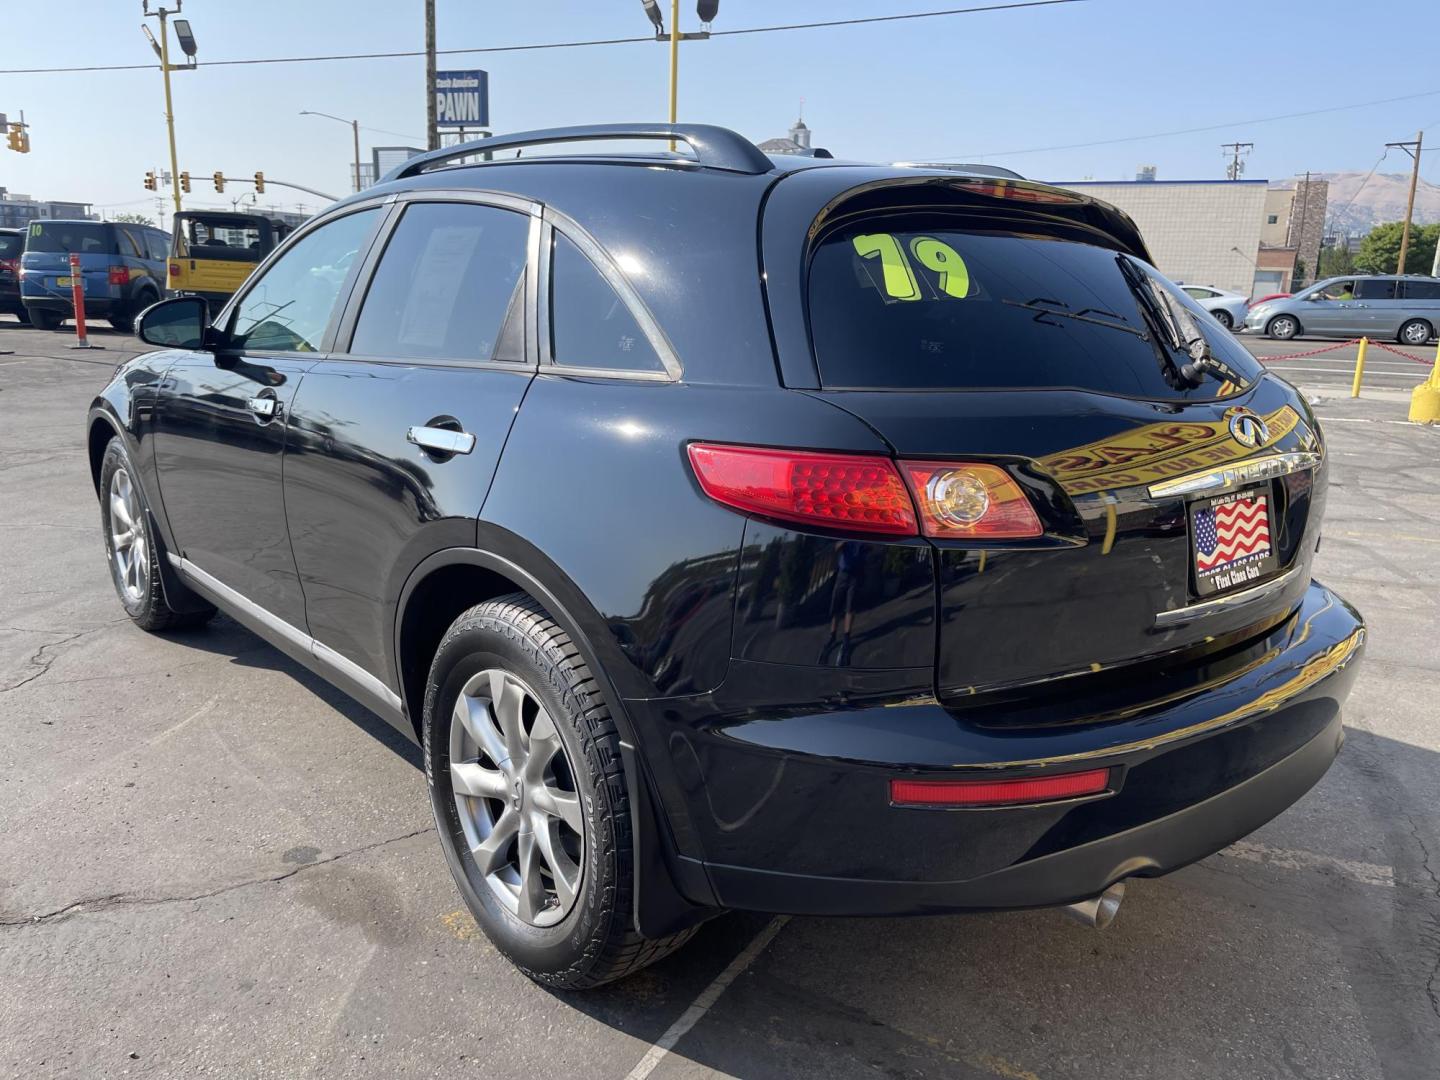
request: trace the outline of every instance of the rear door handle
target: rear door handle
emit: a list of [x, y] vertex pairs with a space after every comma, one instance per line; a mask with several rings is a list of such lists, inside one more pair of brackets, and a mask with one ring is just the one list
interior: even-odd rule
[[443, 454], [470, 454], [474, 448], [476, 440], [474, 435], [467, 432], [428, 426], [411, 426], [407, 432], [407, 441], [433, 452]]

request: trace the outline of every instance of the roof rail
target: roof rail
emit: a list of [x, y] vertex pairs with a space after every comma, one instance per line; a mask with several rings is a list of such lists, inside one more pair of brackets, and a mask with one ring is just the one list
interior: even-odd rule
[[650, 123], [626, 123], [575, 126], [535, 130], [477, 140], [442, 148], [410, 158], [385, 176], [382, 183], [414, 176], [431, 167], [479, 153], [555, 143], [606, 140], [648, 139], [682, 141], [690, 147], [698, 163], [708, 167], [749, 174], [761, 174], [771, 171], [775, 166], [755, 145], [734, 131], [713, 125]]

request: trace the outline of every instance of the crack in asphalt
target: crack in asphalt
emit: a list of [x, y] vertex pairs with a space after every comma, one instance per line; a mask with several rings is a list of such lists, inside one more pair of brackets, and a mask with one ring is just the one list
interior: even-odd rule
[[28, 662], [30, 666], [37, 669], [15, 682], [0, 688], [0, 693], [7, 693], [29, 684], [47, 674], [59, 655], [46, 656], [47, 651], [67, 645], [81, 638], [101, 631], [127, 619], [115, 619], [89, 629], [71, 633], [59, 630], [41, 630], [30, 628], [10, 626], [0, 627], [0, 629], [23, 633], [62, 635], [60, 640], [47, 643], [41, 646], [33, 653]]
[[303, 872], [435, 831], [433, 825], [404, 834], [364, 845], [296, 866], [283, 872], [244, 880], [199, 893], [173, 896], [149, 896], [130, 893], [115, 893], [81, 899], [50, 911], [25, 915], [0, 915], [0, 930], [59, 923], [80, 915], [94, 914], [114, 907], [127, 906], [155, 906], [173, 903], [193, 902], [208, 899], [252, 886], [280, 883]]
[[[1440, 913], [1430, 909], [1424, 915], [1432, 927], [1431, 943], [1436, 953], [1435, 960], [1426, 983], [1426, 994], [1433, 1012], [1440, 1019]], [[1422, 869], [1429, 879], [1436, 899], [1440, 901], [1440, 874], [1432, 864], [1430, 851], [1421, 834], [1419, 826], [1413, 815], [1407, 813], [1405, 817], [1410, 826], [1411, 835], [1422, 853]]]

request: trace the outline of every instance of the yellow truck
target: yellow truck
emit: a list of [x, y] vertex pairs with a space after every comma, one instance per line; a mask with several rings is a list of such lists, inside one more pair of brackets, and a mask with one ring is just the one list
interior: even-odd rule
[[281, 220], [254, 213], [197, 210], [177, 212], [172, 223], [172, 245], [167, 278], [168, 295], [196, 295], [206, 298], [214, 311], [226, 302], [253, 270], [294, 228]]

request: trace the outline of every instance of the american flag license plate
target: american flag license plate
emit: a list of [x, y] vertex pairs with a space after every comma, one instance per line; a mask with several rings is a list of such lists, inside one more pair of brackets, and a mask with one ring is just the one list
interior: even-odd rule
[[1202, 597], [1257, 583], [1277, 571], [1278, 561], [1274, 547], [1270, 492], [1264, 486], [1194, 501], [1190, 506], [1190, 536], [1197, 595]]

